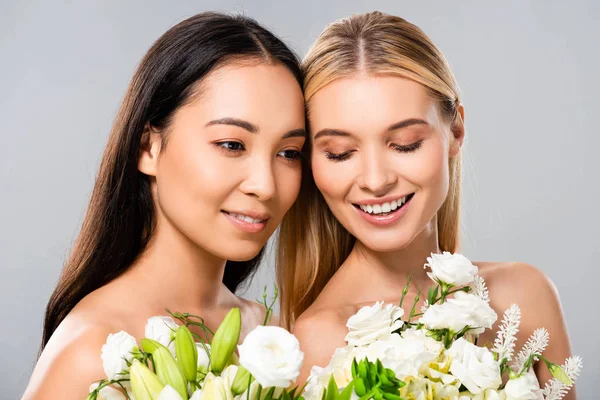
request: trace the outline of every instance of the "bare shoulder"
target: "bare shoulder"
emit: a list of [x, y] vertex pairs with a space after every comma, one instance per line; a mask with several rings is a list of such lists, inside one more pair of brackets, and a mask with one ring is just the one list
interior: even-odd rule
[[305, 382], [308, 377], [313, 366], [318, 366], [323, 367], [327, 365], [336, 349], [346, 345], [345, 338], [347, 332], [345, 315], [348, 311], [347, 310], [331, 308], [312, 308], [312, 305], [297, 319], [294, 325], [293, 332], [298, 339], [301, 348], [304, 353], [304, 362], [297, 382], [300, 386]]
[[[490, 299], [490, 304], [499, 316], [493, 331], [497, 331], [503, 312], [513, 304], [518, 305], [521, 311], [521, 323], [517, 337], [517, 349], [521, 348], [529, 337], [536, 329], [545, 328], [550, 336], [550, 343], [543, 354], [551, 361], [562, 364], [565, 359], [571, 355], [571, 346], [560, 300], [556, 287], [549, 277], [539, 269], [529, 264], [517, 262], [506, 263], [492, 262], [473, 263], [479, 267], [479, 273], [484, 279], [488, 288]], [[550, 379], [550, 375], [546, 368], [539, 364], [535, 367], [537, 375], [542, 383]], [[492, 336], [486, 336], [486, 341], [494, 340]]]
[[[109, 334], [114, 332], [113, 326], [91, 322], [86, 318], [75, 314], [67, 316], [52, 336], [42, 353], [37, 363], [25, 393], [22, 399], [81, 399], [87, 396], [91, 383], [105, 378], [101, 358], [101, 349]], [[77, 374], [72, 373], [76, 368]]]
[[330, 308], [314, 308], [310, 307], [295, 321], [294, 330], [295, 336], [308, 337], [318, 336], [334, 339], [343, 338], [347, 332], [346, 324], [347, 318], [344, 318], [345, 310]]
[[553, 307], [559, 306], [558, 293], [556, 287], [549, 277], [541, 270], [529, 264], [518, 262], [482, 262], [474, 264], [479, 267], [479, 273], [484, 279], [488, 288], [492, 302], [501, 305], [510, 306], [511, 303], [517, 303], [522, 309], [527, 308], [532, 305], [538, 307], [543, 302], [542, 306]]

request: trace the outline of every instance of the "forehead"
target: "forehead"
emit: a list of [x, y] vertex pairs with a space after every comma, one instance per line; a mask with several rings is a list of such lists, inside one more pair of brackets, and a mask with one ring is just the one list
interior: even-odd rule
[[287, 124], [304, 124], [304, 102], [301, 87], [293, 75], [285, 66], [278, 64], [267, 64], [254, 61], [242, 61], [229, 63], [211, 72], [204, 78], [196, 89], [197, 94], [188, 105], [198, 118], [210, 120], [228, 117], [233, 117], [247, 120], [258, 125], [271, 124], [278, 121]]
[[399, 121], [410, 118], [421, 118], [433, 124], [437, 118], [437, 110], [435, 103], [424, 86], [412, 80], [397, 76], [358, 75], [336, 80], [319, 90], [312, 98], [309, 104], [309, 121], [312, 129], [335, 128], [342, 128], [354, 131], [363, 127], [386, 126]]

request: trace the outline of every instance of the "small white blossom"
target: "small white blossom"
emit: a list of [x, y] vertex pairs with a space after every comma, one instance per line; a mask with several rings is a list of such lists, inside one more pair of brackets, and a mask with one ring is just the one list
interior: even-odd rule
[[496, 338], [494, 347], [492, 351], [498, 354], [498, 360], [500, 361], [504, 359], [511, 360], [514, 350], [516, 335], [519, 329], [521, 314], [520, 308], [516, 304], [512, 304], [509, 309], [506, 310]]
[[[512, 364], [513, 368], [519, 371], [523, 368], [523, 366], [532, 354], [542, 354], [548, 344], [549, 340], [549, 335], [548, 331], [544, 328], [539, 328], [534, 331], [521, 350], [515, 358]], [[537, 361], [537, 357], [533, 360]]]
[[[571, 386], [566, 385], [555, 378], [552, 378], [545, 386], [543, 390], [543, 394], [546, 400], [560, 400], [566, 395]], [[582, 360], [578, 355], [573, 357], [569, 357], [565, 362], [562, 367], [565, 372], [574, 384], [582, 368]]]
[[478, 297], [484, 301], [489, 304], [490, 301], [489, 294], [485, 281], [480, 275], [476, 275], [471, 285], [470, 286], [472, 294]]

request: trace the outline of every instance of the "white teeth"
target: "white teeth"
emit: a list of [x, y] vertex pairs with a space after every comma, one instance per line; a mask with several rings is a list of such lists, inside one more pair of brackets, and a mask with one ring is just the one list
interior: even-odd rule
[[241, 214], [237, 214], [231, 213], [230, 215], [238, 219], [246, 222], [249, 223], [255, 224], [263, 222], [263, 220], [258, 219], [254, 219], [248, 216], [243, 215]]
[[390, 203], [385, 202], [381, 207], [383, 213], [387, 213], [391, 211], [391, 207]]
[[360, 205], [361, 210], [370, 214], [375, 214], [388, 213], [397, 209], [407, 202], [407, 196], [394, 201], [380, 204], [366, 205]]

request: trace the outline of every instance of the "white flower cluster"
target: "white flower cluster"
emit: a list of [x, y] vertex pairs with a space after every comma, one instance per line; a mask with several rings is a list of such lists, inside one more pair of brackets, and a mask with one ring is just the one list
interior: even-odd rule
[[[548, 335], [545, 329], [537, 330], [517, 356], [513, 357], [515, 342], [522, 314], [517, 305], [513, 305], [505, 312], [494, 346], [490, 349], [473, 344], [473, 339], [486, 330], [491, 328], [498, 318], [489, 304], [489, 295], [483, 278], [478, 275], [478, 269], [464, 255], [445, 253], [433, 254], [427, 259], [428, 275], [435, 283], [423, 308], [421, 318], [414, 322], [411, 315], [403, 321], [404, 311], [395, 305], [378, 302], [371, 306], [363, 307], [347, 321], [346, 347], [337, 349], [326, 368], [313, 367], [304, 396], [306, 400], [320, 400], [327, 391], [331, 379], [341, 391], [352, 384], [365, 389], [352, 365], [364, 360], [373, 363], [380, 362], [383, 367], [392, 371], [396, 378], [402, 381], [397, 394], [403, 398], [417, 399], [484, 400], [510, 400], [561, 399], [579, 373], [582, 361], [577, 357], [569, 359], [563, 368], [553, 364], [547, 364], [555, 378], [542, 391], [531, 366], [547, 345]], [[509, 375], [509, 381], [503, 386], [503, 374]], [[351, 399], [361, 398], [354, 389]]]
[[[241, 318], [237, 309], [233, 309], [214, 335], [212, 344], [195, 342], [187, 327], [177, 325], [173, 318], [164, 316], [153, 317], [148, 320], [145, 330], [145, 338], [141, 340], [139, 347], [135, 338], [123, 331], [108, 336], [101, 355], [106, 380], [92, 384], [87, 400], [124, 400], [128, 398], [139, 400], [211, 400], [215, 399], [236, 400], [262, 398], [270, 393], [275, 399], [294, 383], [299, 374], [304, 357], [297, 338], [283, 328], [272, 326], [259, 326], [250, 332], [241, 345], [237, 345], [241, 327]], [[144, 362], [145, 353], [151, 353], [154, 372]], [[234, 353], [237, 346], [239, 359]]]

